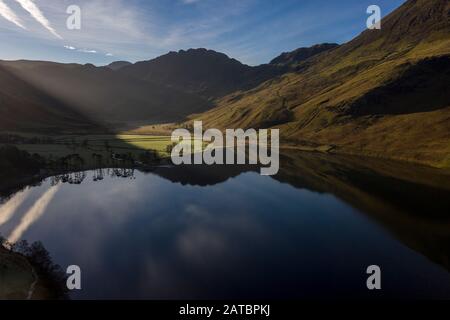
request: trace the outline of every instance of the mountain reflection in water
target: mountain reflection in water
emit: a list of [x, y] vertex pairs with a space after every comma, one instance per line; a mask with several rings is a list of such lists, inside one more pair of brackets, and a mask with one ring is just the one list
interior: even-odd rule
[[[154, 299], [194, 298], [287, 298], [310, 297], [450, 297], [450, 172], [389, 161], [291, 151], [282, 153], [279, 175], [272, 177], [259, 176], [259, 168], [248, 166], [211, 166], [159, 167], [147, 173], [131, 169], [101, 169], [56, 176], [12, 194], [4, 191], [0, 214], [0, 233], [13, 238], [42, 241], [56, 262], [62, 266], [78, 264], [83, 270], [83, 291], [72, 293], [72, 298], [146, 298]], [[366, 267], [373, 264], [380, 265], [382, 272], [382, 292], [371, 292], [366, 289]]]

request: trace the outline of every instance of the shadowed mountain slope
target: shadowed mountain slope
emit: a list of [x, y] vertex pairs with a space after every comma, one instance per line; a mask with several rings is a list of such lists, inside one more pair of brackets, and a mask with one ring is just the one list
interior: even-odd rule
[[0, 65], [0, 128], [3, 130], [38, 130], [59, 131], [61, 130], [72, 131], [96, 130], [96, 127], [90, 119], [75, 111], [72, 106], [59, 100], [37, 88], [33, 85], [23, 80]]
[[[104, 67], [99, 68], [92, 65], [64, 64], [48, 62], [30, 61], [16, 61], [12, 62], [0, 62], [0, 66], [16, 77], [25, 81], [44, 94], [71, 105], [76, 111], [93, 119], [98, 123], [146, 120], [150, 122], [161, 121], [172, 121], [181, 120], [186, 116], [192, 113], [206, 110], [209, 105], [203, 98], [154, 83], [133, 78]], [[47, 105], [56, 107], [58, 107], [50, 103]], [[32, 110], [32, 103], [28, 108]]]
[[[81, 129], [91, 130], [85, 126], [93, 122], [113, 129], [123, 125], [129, 126], [162, 122], [183, 121], [189, 115], [211, 109], [215, 105], [211, 100], [229, 93], [254, 87], [265, 81], [288, 71], [291, 67], [287, 61], [284, 65], [264, 65], [256, 67], [247, 66], [221, 53], [204, 49], [192, 49], [187, 51], [173, 52], [153, 60], [134, 64], [124, 61], [118, 61], [104, 67], [97, 67], [93, 65], [67, 64], [39, 61], [0, 61], [3, 75], [0, 79], [1, 93], [4, 97], [2, 107], [3, 117], [0, 128], [4, 130], [12, 129], [38, 131], [54, 131], [64, 129]], [[301, 49], [313, 55], [327, 48], [320, 49]], [[296, 57], [297, 62], [302, 57]]]
[[223, 54], [212, 50], [202, 49], [190, 49], [186, 51], [172, 52], [152, 60], [139, 62], [120, 69], [120, 72], [139, 79], [151, 81], [187, 92], [197, 94], [209, 100], [220, 98], [233, 92], [249, 90], [268, 80], [281, 75], [289, 71], [297, 64], [313, 56], [336, 47], [336, 44], [322, 44], [307, 48], [300, 48], [292, 52], [284, 53], [269, 64], [252, 67], [244, 64]]
[[108, 68], [115, 71], [119, 70], [124, 67], [131, 65], [131, 63], [127, 61], [116, 61], [106, 66]]
[[312, 57], [313, 56], [326, 51], [337, 48], [340, 45], [336, 44], [323, 43], [325, 44], [320, 44], [307, 48], [299, 48], [291, 52], [286, 52], [277, 57], [270, 62], [270, 64], [275, 65], [294, 65], [304, 61]]
[[269, 79], [282, 74], [288, 70], [284, 67], [271, 65], [264, 65], [253, 67], [244, 64], [223, 54], [212, 50], [202, 49], [190, 49], [186, 51], [172, 52], [152, 60], [139, 62], [135, 64], [121, 69], [120, 72], [147, 81], [151, 81], [187, 92], [197, 94], [207, 99], [212, 100], [235, 91], [249, 89]]

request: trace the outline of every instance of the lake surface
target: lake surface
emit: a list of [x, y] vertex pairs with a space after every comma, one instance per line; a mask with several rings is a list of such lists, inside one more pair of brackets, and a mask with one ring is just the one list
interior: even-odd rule
[[[293, 153], [282, 157], [280, 174], [274, 177], [260, 176], [254, 167], [195, 167], [159, 168], [152, 172], [104, 169], [44, 180], [40, 185], [30, 186], [5, 198], [0, 206], [0, 233], [12, 240], [42, 241], [56, 263], [65, 268], [69, 265], [80, 265], [82, 272], [82, 290], [70, 293], [72, 299], [203, 299], [230, 298], [343, 298], [347, 297], [450, 298], [450, 176], [437, 170], [375, 160], [367, 161], [301, 153]], [[380, 266], [382, 273], [382, 291], [368, 291], [366, 285], [366, 267], [374, 264]]]

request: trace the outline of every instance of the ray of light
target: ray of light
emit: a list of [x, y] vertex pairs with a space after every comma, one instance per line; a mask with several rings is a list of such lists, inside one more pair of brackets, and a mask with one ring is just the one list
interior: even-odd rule
[[37, 221], [44, 213], [50, 203], [61, 186], [59, 185], [52, 187], [45, 192], [34, 204], [25, 214], [22, 218], [19, 224], [12, 232], [8, 238], [9, 242], [15, 243], [20, 240], [25, 231], [27, 231], [31, 225]]
[[29, 190], [26, 190], [15, 195], [3, 205], [0, 208], [0, 226], [1, 226], [6, 223], [10, 220], [27, 197], [29, 193]]

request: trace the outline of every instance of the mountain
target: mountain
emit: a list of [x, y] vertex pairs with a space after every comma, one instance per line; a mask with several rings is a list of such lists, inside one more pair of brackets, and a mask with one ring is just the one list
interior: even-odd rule
[[[209, 103], [200, 97], [155, 83], [134, 78], [105, 67], [96, 67], [90, 64], [84, 65], [34, 61], [1, 61], [0, 66], [10, 74], [33, 87], [40, 95], [54, 99], [45, 105], [54, 110], [59, 110], [59, 103], [70, 105], [73, 110], [101, 124], [107, 124], [111, 122], [146, 121], [150, 123], [158, 121], [177, 121], [194, 112], [200, 112], [209, 109]], [[10, 86], [6, 90], [17, 90], [18, 96], [23, 90], [19, 90], [18, 86]], [[35, 100], [30, 97], [28, 109], [33, 110]], [[0, 87], [4, 87], [7, 83], [0, 78]], [[11, 103], [9, 109], [16, 108], [15, 104]]]
[[338, 47], [340, 45], [336, 44], [324, 43], [305, 48], [299, 48], [293, 51], [283, 53], [279, 56], [273, 59], [270, 63], [272, 65], [295, 65], [308, 59], [318, 54]]
[[116, 61], [106, 66], [108, 68], [115, 71], [122, 69], [122, 68], [130, 65], [133, 64], [127, 61]]
[[124, 74], [141, 80], [150, 81], [186, 92], [199, 95], [208, 100], [213, 100], [231, 93], [237, 91], [250, 89], [276, 76], [285, 73], [287, 68], [273, 65], [264, 65], [253, 67], [244, 64], [223, 54], [212, 50], [202, 49], [190, 49], [186, 51], [172, 52], [152, 60], [139, 62], [121, 69], [120, 72]]
[[181, 50], [177, 52], [172, 52], [149, 61], [144, 61], [121, 68], [120, 72], [142, 80], [155, 82], [159, 84], [197, 95], [209, 100], [214, 100], [235, 92], [248, 90], [256, 87], [264, 82], [287, 72], [298, 63], [320, 53], [339, 46], [335, 44], [322, 44], [307, 48], [302, 48], [281, 55], [270, 63], [252, 67], [244, 64], [235, 59], [230, 58], [225, 54], [201, 48], [197, 49]]
[[[116, 61], [105, 67], [97, 67], [91, 64], [65, 64], [41, 61], [0, 61], [2, 72], [14, 77], [14, 81], [9, 80], [6, 76], [0, 79], [0, 86], [4, 95], [3, 114], [0, 129], [14, 128], [16, 123], [22, 128], [56, 130], [89, 126], [93, 123], [112, 128], [112, 124], [129, 126], [162, 122], [183, 121], [189, 115], [203, 112], [212, 108], [216, 99], [232, 92], [253, 88], [267, 80], [287, 72], [292, 66], [287, 61], [278, 65], [263, 65], [255, 67], [248, 66], [215, 51], [203, 49], [192, 49], [186, 51], [172, 52], [153, 60], [134, 64], [124, 61]], [[305, 52], [302, 57], [326, 50], [330, 45], [322, 45], [311, 48], [303, 48], [296, 51]], [[299, 63], [301, 58], [298, 54], [292, 54]], [[14, 96], [16, 100], [11, 100], [8, 96]], [[22, 98], [20, 92], [26, 93]], [[15, 85], [10, 84], [21, 81]]]
[[206, 126], [222, 128], [279, 127], [284, 142], [303, 148], [392, 158], [418, 162], [441, 167], [450, 167], [450, 93], [448, 85], [450, 80], [450, 3], [446, 0], [409, 0], [383, 20], [381, 30], [367, 30], [353, 40], [334, 49], [320, 53], [298, 64], [295, 71], [270, 80], [249, 91], [232, 94], [222, 98], [215, 109], [191, 118], [203, 120]]

